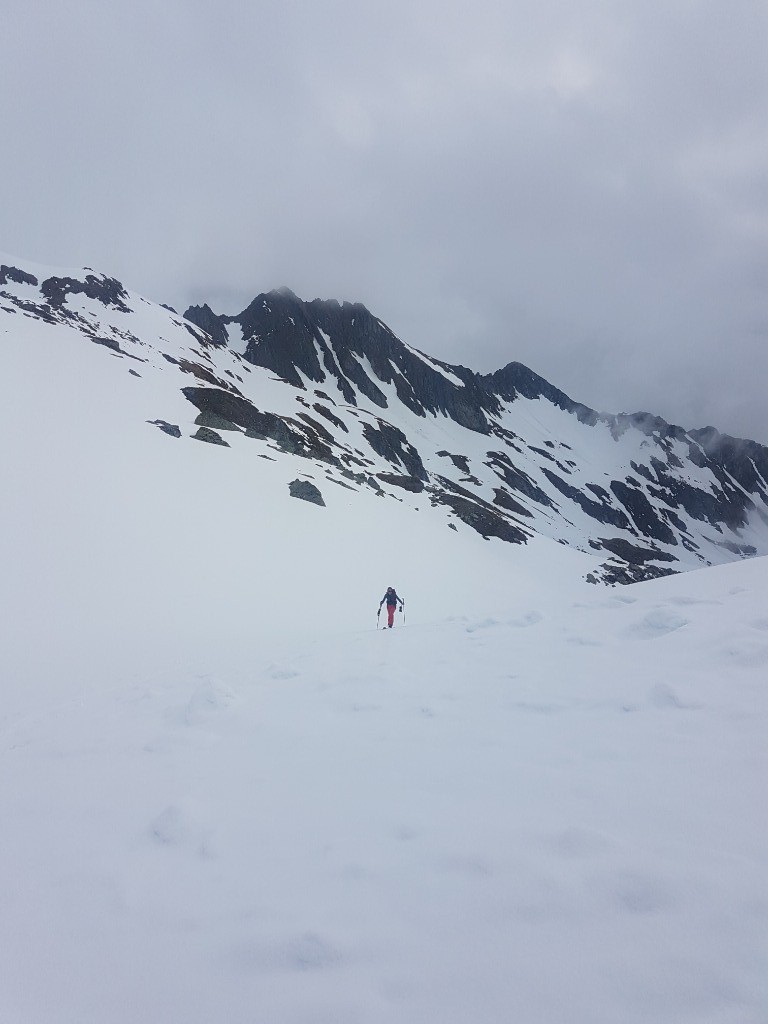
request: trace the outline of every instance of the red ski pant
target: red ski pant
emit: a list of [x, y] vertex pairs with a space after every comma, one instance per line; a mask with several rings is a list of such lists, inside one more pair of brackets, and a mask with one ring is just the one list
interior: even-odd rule
[[391, 605], [387, 604], [388, 624], [389, 627], [392, 627], [396, 608], [395, 604]]

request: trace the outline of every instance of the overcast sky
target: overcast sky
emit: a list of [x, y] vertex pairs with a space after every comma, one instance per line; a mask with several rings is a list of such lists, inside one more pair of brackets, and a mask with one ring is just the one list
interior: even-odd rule
[[433, 355], [486, 372], [518, 359], [571, 395], [604, 412], [648, 410], [687, 427], [707, 425], [768, 443], [768, 8], [766, 0], [356, 0], [216, 0], [3, 0], [0, 33], [0, 249], [40, 262], [92, 267], [182, 311], [189, 303], [208, 301], [217, 312], [238, 313], [257, 292], [286, 284], [302, 296], [361, 300], [405, 341]]

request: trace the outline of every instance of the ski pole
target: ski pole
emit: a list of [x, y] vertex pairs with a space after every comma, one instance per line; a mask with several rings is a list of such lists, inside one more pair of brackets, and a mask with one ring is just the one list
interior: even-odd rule
[[406, 617], [404, 607], [405, 609], [405, 604], [404, 599], [401, 603], [401, 611], [403, 615], [403, 625], [407, 624], [406, 623]]
[[377, 611], [377, 625], [376, 627], [378, 631], [379, 626], [379, 622], [381, 607], [380, 605]]

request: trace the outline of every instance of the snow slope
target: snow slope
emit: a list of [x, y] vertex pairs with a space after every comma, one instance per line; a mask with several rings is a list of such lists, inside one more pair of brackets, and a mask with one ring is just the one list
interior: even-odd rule
[[[584, 583], [592, 557], [537, 535], [524, 547], [449, 529], [418, 503], [322, 484], [327, 508], [285, 498], [296, 462], [265, 445], [255, 473], [252, 440], [227, 448], [180, 442], [145, 424], [169, 396], [160, 374], [135, 378], [102, 347], [90, 344], [73, 363], [62, 324], [42, 335], [26, 317], [2, 342], [8, 383], [0, 412], [2, 436], [0, 794], [0, 1019], [5, 1024], [206, 1024], [215, 1019], [241, 1024], [415, 1024], [520, 1021], [530, 1024], [762, 1024], [766, 1019], [768, 903], [764, 812], [768, 597], [765, 557], [613, 590]], [[389, 583], [406, 597], [407, 622], [377, 631], [375, 609]], [[195, 411], [179, 395], [177, 409], [186, 431]]]
[[766, 848], [761, 802], [765, 779], [765, 679], [768, 662], [768, 606], [763, 559], [607, 593], [559, 588], [557, 576], [479, 614], [478, 600], [457, 615], [390, 631], [356, 628], [255, 644], [246, 636], [202, 662], [167, 651], [166, 666], [126, 676], [126, 662], [87, 691], [78, 679], [63, 679], [55, 702], [27, 687], [20, 710], [2, 726], [1, 963], [1, 1019], [10, 1022], [232, 1021], [329, 1022], [524, 1020], [531, 1022], [759, 1022], [765, 1020]]

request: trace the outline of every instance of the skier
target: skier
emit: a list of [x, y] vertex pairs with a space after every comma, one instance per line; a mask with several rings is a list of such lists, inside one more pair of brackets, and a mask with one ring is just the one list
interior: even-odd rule
[[380, 603], [378, 611], [380, 612], [382, 606], [386, 601], [388, 617], [388, 628], [392, 628], [395, 611], [398, 601], [400, 604], [400, 610], [402, 613], [404, 601], [397, 593], [394, 587], [388, 587], [386, 592]]

